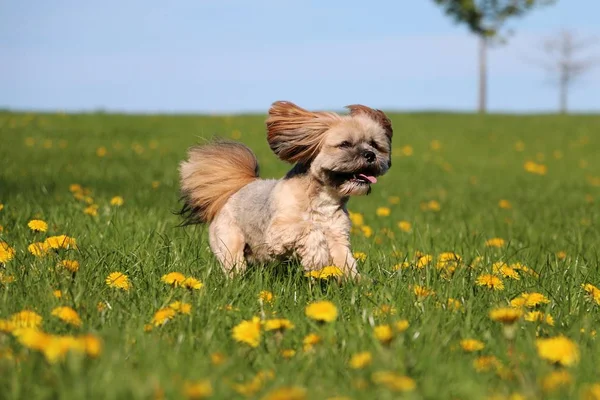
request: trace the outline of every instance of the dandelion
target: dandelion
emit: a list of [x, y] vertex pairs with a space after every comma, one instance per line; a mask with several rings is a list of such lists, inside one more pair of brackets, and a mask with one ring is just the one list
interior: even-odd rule
[[505, 241], [504, 239], [500, 238], [491, 238], [493, 239], [488, 239], [485, 243], [486, 246], [489, 247], [494, 247], [499, 248], [504, 246], [506, 242]]
[[151, 182], [151, 186], [153, 189], [157, 189], [160, 185], [160, 181], [153, 181]]
[[547, 325], [554, 326], [554, 321], [553, 317], [549, 314], [544, 313], [539, 311], [532, 311], [527, 313], [524, 317], [525, 320], [531, 322], [535, 322], [546, 323]]
[[40, 327], [43, 320], [41, 316], [35, 312], [30, 310], [23, 310], [10, 316], [9, 320], [8, 320], [15, 329], [22, 328], [32, 328], [36, 329]]
[[92, 204], [84, 209], [84, 213], [86, 214], [94, 217], [98, 215], [98, 205], [94, 204]]
[[354, 252], [353, 255], [356, 260], [363, 262], [367, 259], [367, 254], [363, 252]]
[[390, 215], [391, 213], [391, 212], [390, 208], [386, 207], [378, 207], [376, 210], [376, 215], [382, 217], [386, 217]]
[[53, 236], [46, 238], [43, 245], [47, 248], [56, 249], [54, 250], [61, 249], [77, 249], [76, 239], [65, 235], [61, 235], [57, 236]]
[[232, 333], [232, 338], [238, 342], [245, 343], [254, 348], [258, 347], [261, 337], [261, 323], [259, 317], [253, 317], [253, 320], [245, 320], [241, 322], [233, 328]]
[[202, 380], [198, 381], [192, 382], [189, 381], [185, 382], [183, 388], [183, 393], [186, 398], [195, 400], [196, 399], [203, 399], [212, 396], [213, 390], [211, 383], [207, 380]]
[[58, 317], [60, 319], [66, 323], [78, 327], [82, 326], [82, 322], [77, 312], [73, 308], [65, 306], [60, 307], [52, 309], [51, 315]]
[[484, 343], [478, 340], [474, 339], [464, 339], [460, 341], [460, 345], [462, 349], [466, 352], [473, 352], [481, 350], [485, 347]]
[[402, 392], [406, 392], [413, 391], [416, 387], [415, 381], [411, 378], [406, 376], [400, 375], [394, 372], [388, 371], [380, 371], [372, 374], [372, 381], [377, 384], [384, 386], [390, 390], [395, 391]]
[[518, 263], [511, 264], [510, 267], [514, 270], [519, 271], [523, 273], [526, 273], [535, 277], [538, 277], [538, 274], [532, 269], [522, 264], [517, 262]]
[[562, 260], [566, 259], [567, 255], [568, 254], [564, 251], [560, 251], [556, 253], [556, 257], [560, 260]]
[[305, 277], [310, 277], [318, 279], [327, 279], [331, 277], [339, 277], [343, 276], [343, 271], [339, 268], [335, 266], [327, 266], [319, 270], [315, 270], [311, 271], [305, 273]]
[[83, 345], [85, 352], [91, 357], [97, 357], [101, 353], [102, 347], [102, 343], [100, 339], [93, 335], [89, 334], [83, 336], [78, 339]]
[[162, 308], [155, 312], [151, 322], [154, 326], [159, 326], [163, 325], [175, 317], [177, 312], [174, 308], [168, 307], [164, 307], [166, 308]]
[[102, 146], [98, 148], [97, 147], [96, 154], [98, 157], [102, 157], [106, 156], [107, 152], [107, 151], [106, 147]]
[[404, 232], [410, 232], [412, 228], [412, 224], [410, 222], [406, 221], [402, 220], [404, 221], [399, 221], [397, 225], [400, 230]]
[[272, 303], [274, 300], [274, 296], [272, 292], [264, 290], [262, 290], [261, 292], [260, 290], [258, 297], [259, 301], [261, 301], [265, 303]]
[[392, 329], [390, 325], [379, 325], [374, 327], [374, 334], [375, 336], [381, 343], [386, 344], [390, 343], [394, 336], [393, 330]]
[[393, 266], [393, 270], [397, 271], [402, 269], [406, 269], [410, 268], [411, 265], [410, 262], [406, 261], [402, 261], [404, 262], [397, 264]]
[[177, 272], [171, 272], [166, 274], [161, 277], [161, 281], [167, 284], [171, 285], [175, 287], [181, 286], [181, 284], [185, 281], [186, 277], [181, 273]]
[[211, 353], [210, 356], [211, 364], [215, 365], [219, 365], [223, 364], [226, 360], [226, 356], [223, 353], [219, 352], [213, 352], [215, 353]]
[[28, 246], [28, 251], [33, 255], [37, 257], [42, 257], [46, 255], [48, 253], [49, 249], [45, 244], [41, 242], [36, 242], [38, 243], [33, 243]]
[[418, 258], [415, 266], [419, 269], [423, 269], [424, 268], [432, 262], [433, 258], [431, 255], [426, 255], [428, 254], [424, 255], [423, 255]]
[[567, 371], [563, 370], [557, 370], [559, 371], [554, 371], [545, 376], [542, 380], [542, 387], [544, 391], [549, 392], [554, 391], [558, 389], [563, 386], [569, 386], [572, 382], [572, 377]]
[[77, 272], [80, 266], [79, 262], [75, 260], [62, 260], [60, 264], [63, 267], [69, 271], [73, 273]]
[[294, 324], [290, 321], [287, 319], [269, 319], [271, 320], [266, 320], [264, 323], [264, 327], [265, 331], [282, 331], [289, 330], [294, 328]]
[[493, 273], [502, 275], [503, 277], [510, 278], [516, 280], [520, 280], [520, 276], [516, 270], [510, 267], [505, 263], [501, 262], [498, 262], [493, 264], [492, 269], [493, 267]]
[[446, 305], [447, 309], [451, 311], [457, 311], [461, 309], [462, 307], [462, 305], [460, 301], [456, 299], [452, 298], [448, 298]]
[[[373, 229], [369, 226], [364, 225], [360, 227], [362, 233], [365, 238], [370, 238], [373, 234]], [[361, 254], [365, 254], [363, 253], [358, 253]], [[366, 254], [365, 257], [366, 259]], [[363, 259], [362, 261], [364, 261]]]
[[55, 298], [59, 299], [63, 297], [62, 291], [60, 290], [54, 290], [52, 293]]
[[500, 200], [498, 204], [499, 208], [504, 209], [510, 209], [512, 208], [512, 204], [507, 200], [503, 199], [501, 200]]
[[15, 249], [9, 246], [6, 242], [0, 241], [0, 264], [6, 263], [14, 258], [14, 257], [16, 253]]
[[542, 175], [546, 175], [547, 171], [547, 167], [543, 164], [539, 164], [533, 161], [526, 161], [523, 167], [525, 171], [530, 173], [533, 174]]
[[513, 308], [505, 307], [499, 307], [501, 308], [496, 308], [490, 311], [489, 316], [492, 320], [506, 324], [512, 324], [522, 317], [523, 314], [521, 310]]
[[4, 284], [4, 285], [12, 283], [15, 281], [15, 277], [12, 275], [7, 275], [2, 272], [0, 272], [0, 284]]
[[181, 284], [182, 287], [192, 290], [192, 289], [197, 290], [201, 289], [204, 285], [202, 282], [195, 278], [191, 277], [187, 277]]
[[473, 366], [477, 372], [486, 372], [493, 368], [497, 368], [501, 365], [498, 359], [494, 356], [481, 356], [473, 361]]
[[105, 281], [108, 286], [111, 287], [127, 291], [131, 288], [131, 284], [129, 280], [128, 276], [120, 272], [113, 272], [108, 275]]
[[281, 356], [286, 359], [290, 359], [294, 357], [296, 353], [296, 350], [292, 349], [284, 349], [282, 350], [281, 351]]
[[395, 322], [394, 326], [397, 332], [401, 333], [405, 331], [409, 328], [410, 324], [408, 320], [404, 319], [405, 320], [402, 320]]
[[350, 367], [353, 369], [362, 369], [371, 364], [372, 362], [372, 355], [370, 352], [366, 351], [354, 354], [351, 358], [349, 362]]
[[582, 285], [582, 286], [587, 295], [589, 299], [595, 302], [596, 304], [600, 305], [600, 289], [593, 285], [589, 283], [585, 284]]
[[110, 201], [110, 205], [113, 206], [122, 206], [124, 203], [124, 199], [120, 196], [114, 196]]
[[536, 340], [536, 346], [539, 357], [548, 361], [565, 366], [571, 366], [575, 364], [579, 361], [579, 352], [577, 344], [564, 336], [558, 336], [549, 338], [539, 339]]
[[265, 395], [261, 400], [302, 400], [306, 399], [306, 389], [301, 387], [293, 386], [291, 387], [283, 387], [273, 390]]
[[413, 285], [413, 292], [418, 299], [421, 300], [426, 298], [427, 297], [434, 295], [435, 293], [434, 291], [424, 286], [417, 285]]
[[476, 281], [477, 285], [486, 287], [490, 289], [497, 290], [503, 290], [504, 286], [503, 281], [498, 277], [492, 274], [483, 274], [478, 277]]
[[309, 334], [303, 338], [303, 349], [305, 352], [309, 351], [313, 349], [315, 345], [321, 342], [321, 337], [316, 334], [312, 333]]
[[582, 393], [581, 400], [600, 400], [600, 383], [596, 383], [586, 387]]
[[441, 206], [439, 202], [435, 200], [430, 200], [430, 201], [426, 203], [426, 209], [436, 212], [440, 211], [441, 210]]
[[373, 311], [375, 316], [390, 315], [394, 315], [397, 313], [397, 309], [391, 305], [387, 304], [383, 304]]
[[179, 301], [175, 301], [175, 302], [170, 303], [168, 307], [172, 309], [181, 314], [191, 315], [191, 309], [192, 308], [191, 304]]
[[28, 226], [32, 231], [37, 232], [46, 232], [48, 228], [48, 226], [46, 222], [42, 220], [32, 220], [28, 222]]
[[532, 308], [544, 304], [550, 303], [550, 300], [544, 295], [540, 293], [534, 292], [530, 293], [524, 292], [518, 297], [510, 301], [511, 306], [516, 307], [527, 307]]
[[4, 208], [4, 204], [0, 203], [0, 210], [1, 212]]
[[313, 319], [320, 322], [332, 322], [337, 318], [338, 312], [337, 308], [334, 304], [329, 301], [318, 301], [310, 304], [305, 308], [305, 313], [308, 318]]
[[348, 211], [348, 215], [350, 219], [353, 226], [362, 226], [364, 223], [364, 219], [363, 215], [359, 213], [355, 213], [350, 211]]

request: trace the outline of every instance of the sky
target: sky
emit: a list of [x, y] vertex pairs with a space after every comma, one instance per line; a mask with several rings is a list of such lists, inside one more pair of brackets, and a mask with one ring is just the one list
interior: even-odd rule
[[[0, 3], [0, 108], [15, 110], [83, 111], [207, 113], [265, 112], [274, 100], [290, 100], [305, 108], [337, 110], [348, 104], [359, 103], [387, 110], [440, 110], [473, 111], [477, 102], [477, 39], [463, 26], [457, 25], [430, 0], [351, 1], [231, 0], [117, 1], [5, 0]], [[505, 45], [491, 49], [489, 55], [489, 110], [496, 112], [552, 112], [558, 107], [558, 90], [546, 73], [530, 60], [545, 59], [540, 46], [544, 39], [567, 29], [584, 38], [593, 37], [600, 39], [600, 0], [559, 0], [556, 5], [536, 10], [507, 24], [514, 32]], [[581, 112], [600, 112], [600, 64], [574, 84], [570, 93], [570, 109]], [[600, 44], [585, 52], [585, 57], [600, 56]]]

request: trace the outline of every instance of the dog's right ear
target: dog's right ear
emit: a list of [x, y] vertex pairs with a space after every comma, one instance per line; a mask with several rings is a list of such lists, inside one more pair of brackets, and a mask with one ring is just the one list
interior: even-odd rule
[[335, 122], [341, 120], [340, 116], [334, 113], [322, 112], [310, 112], [290, 102], [282, 101], [276, 101], [270, 108], [266, 122], [267, 130], [267, 139], [270, 147], [281, 160], [293, 163], [301, 162], [308, 163], [318, 154], [325, 133]]

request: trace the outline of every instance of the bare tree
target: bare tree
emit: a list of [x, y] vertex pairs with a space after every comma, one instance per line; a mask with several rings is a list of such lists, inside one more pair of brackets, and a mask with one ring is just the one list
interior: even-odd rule
[[573, 83], [583, 75], [599, 63], [599, 60], [585, 55], [584, 53], [599, 42], [594, 38], [578, 38], [571, 31], [565, 30], [553, 37], [546, 39], [542, 44], [542, 49], [545, 54], [545, 59], [533, 61], [535, 64], [546, 70], [552, 83], [558, 86], [559, 90], [559, 109], [562, 114], [568, 112], [568, 98], [569, 90]]

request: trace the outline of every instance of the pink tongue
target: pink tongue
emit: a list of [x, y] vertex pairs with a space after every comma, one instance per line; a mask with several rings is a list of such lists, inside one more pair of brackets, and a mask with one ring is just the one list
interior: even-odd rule
[[368, 176], [363, 174], [359, 174], [358, 176], [367, 180], [371, 183], [376, 183], [377, 181], [376, 177], [372, 176]]

